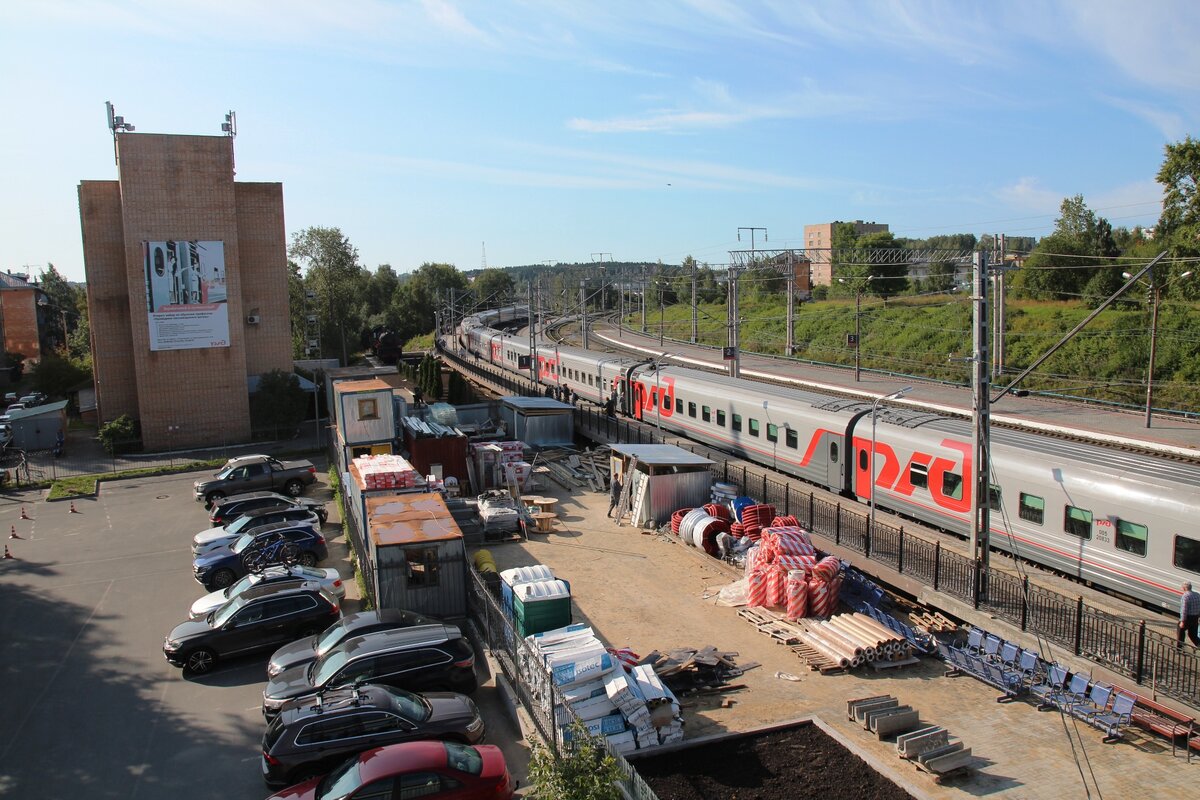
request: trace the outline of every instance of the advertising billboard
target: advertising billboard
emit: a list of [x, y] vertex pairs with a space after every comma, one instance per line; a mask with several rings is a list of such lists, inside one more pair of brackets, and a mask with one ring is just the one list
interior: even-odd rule
[[229, 347], [229, 326], [223, 241], [172, 240], [143, 242], [143, 249], [151, 351], [157, 351], [221, 347]]

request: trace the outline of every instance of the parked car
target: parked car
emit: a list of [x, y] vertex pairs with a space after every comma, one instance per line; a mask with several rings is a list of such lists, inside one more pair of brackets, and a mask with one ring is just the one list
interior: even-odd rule
[[289, 702], [268, 726], [263, 738], [261, 765], [265, 782], [272, 787], [288, 786], [327, 773], [348, 758], [371, 748], [419, 740], [439, 740], [470, 744], [482, 743], [485, 725], [474, 702], [464, 695], [453, 693], [430, 693], [422, 695], [379, 685], [365, 686], [331, 690], [310, 698]]
[[26, 408], [25, 404], [19, 402], [8, 405], [5, 411], [5, 415], [10, 414], [14, 411], [22, 410]]
[[45, 394], [39, 392], [35, 392], [20, 397], [17, 401], [23, 404], [28, 408], [36, 407], [46, 402], [48, 398]]
[[468, 746], [449, 742], [422, 741], [398, 744], [368, 750], [344, 762], [323, 778], [314, 778], [272, 795], [268, 800], [348, 800], [358, 798], [377, 800], [414, 797], [450, 800], [511, 800], [515, 787], [500, 749], [493, 745]]
[[229, 587], [209, 593], [196, 600], [189, 609], [190, 619], [198, 619], [202, 618], [252, 587], [270, 585], [291, 589], [310, 583], [326, 591], [341, 602], [345, 595], [345, 587], [336, 569], [307, 567], [298, 565], [271, 567], [260, 573], [252, 573], [243, 577]]
[[163, 651], [168, 662], [194, 675], [210, 671], [218, 660], [273, 648], [326, 626], [341, 614], [337, 599], [320, 589], [312, 587], [274, 592], [266, 586], [238, 596], [202, 620], [188, 620], [174, 627], [164, 640]]
[[234, 543], [243, 534], [279, 522], [305, 523], [319, 529], [321, 523], [316, 515], [306, 508], [299, 506], [277, 509], [265, 509], [245, 514], [230, 523], [228, 527], [219, 526], [204, 530], [194, 536], [192, 550], [194, 557]]
[[193, 572], [195, 579], [210, 591], [227, 587], [239, 578], [249, 573], [244, 557], [250, 550], [268, 547], [282, 540], [294, 543], [301, 548], [299, 563], [305, 566], [313, 566], [327, 557], [327, 547], [323, 535], [308, 524], [280, 522], [243, 534], [233, 545], [219, 548], [193, 559]]
[[440, 620], [412, 612], [395, 609], [382, 609], [373, 611], [359, 612], [347, 615], [316, 636], [298, 640], [282, 647], [273, 654], [268, 664], [267, 673], [268, 678], [273, 678], [287, 669], [314, 661], [347, 639], [379, 632], [424, 625], [440, 624]]
[[437, 624], [413, 627], [355, 637], [346, 640], [314, 661], [288, 669], [269, 680], [264, 692], [263, 712], [268, 720], [273, 719], [287, 701], [330, 688], [351, 686], [356, 683], [373, 683], [411, 690], [443, 690], [472, 693], [478, 686], [474, 671], [475, 655], [470, 643], [456, 626]]
[[208, 507], [221, 498], [256, 490], [277, 490], [292, 496], [300, 496], [306, 487], [316, 482], [316, 468], [310, 461], [295, 461], [283, 462], [273, 457], [259, 454], [238, 457], [229, 460], [212, 479], [194, 481], [194, 495], [197, 500], [203, 500]]
[[214, 503], [210, 510], [210, 522], [214, 525], [227, 525], [238, 517], [251, 511], [292, 506], [305, 506], [315, 513], [323, 525], [327, 521], [328, 513], [324, 502], [304, 497], [291, 497], [274, 492], [260, 491], [229, 496]]

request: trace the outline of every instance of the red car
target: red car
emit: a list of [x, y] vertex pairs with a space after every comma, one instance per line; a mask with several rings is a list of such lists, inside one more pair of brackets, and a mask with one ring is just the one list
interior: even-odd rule
[[451, 742], [420, 741], [375, 748], [345, 762], [328, 775], [298, 784], [271, 796], [268, 800], [392, 800], [404, 797], [435, 798], [439, 800], [511, 800], [515, 787], [501, 751], [494, 745], [467, 746]]

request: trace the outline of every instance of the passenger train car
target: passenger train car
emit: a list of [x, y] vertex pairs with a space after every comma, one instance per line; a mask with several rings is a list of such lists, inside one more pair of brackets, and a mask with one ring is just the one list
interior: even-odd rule
[[[540, 383], [560, 387], [598, 404], [612, 403], [631, 416], [866, 502], [874, 488], [877, 506], [965, 536], [969, 534], [972, 484], [972, 433], [970, 421], [910, 408], [889, 407], [878, 410], [872, 459], [870, 403], [728, 377], [650, 361], [570, 347], [539, 345], [533, 355]], [[991, 545], [1166, 609], [1177, 610], [1182, 581], [1200, 582], [1200, 466], [1008, 429], [993, 429], [991, 436]], [[490, 327], [499, 312], [486, 312], [465, 319], [457, 332], [459, 346], [497, 367], [529, 375], [521, 357], [531, 355], [528, 340]]]

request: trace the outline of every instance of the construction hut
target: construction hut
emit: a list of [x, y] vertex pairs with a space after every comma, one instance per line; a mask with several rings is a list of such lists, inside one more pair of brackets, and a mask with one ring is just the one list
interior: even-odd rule
[[375, 455], [392, 453], [396, 432], [392, 387], [378, 378], [360, 380], [343, 380], [333, 383], [336, 435], [342, 461], [349, 461], [357, 456], [366, 454]]
[[712, 476], [708, 467], [715, 462], [673, 445], [612, 444], [611, 451], [610, 476], [620, 479], [628, 496], [627, 510], [631, 524], [639, 526], [651, 524], [658, 526], [668, 522], [675, 511], [684, 508], [695, 508], [709, 502]]
[[367, 527], [377, 607], [404, 609], [444, 619], [465, 618], [467, 602], [467, 564], [463, 536], [440, 493], [371, 496], [366, 498]]
[[16, 409], [9, 412], [10, 422], [13, 433], [12, 446], [26, 451], [49, 450], [54, 448], [60, 436], [66, 436], [66, 407], [69, 401], [63, 400], [24, 409]]
[[574, 443], [573, 407], [569, 404], [542, 397], [513, 397], [500, 398], [500, 417], [507, 429], [510, 439], [524, 441], [527, 446], [537, 449], [548, 447], [571, 447]]
[[461, 483], [468, 479], [467, 462], [468, 441], [466, 436], [455, 427], [412, 417], [403, 417], [401, 420], [405, 446], [414, 467], [423, 475], [433, 475], [440, 479], [453, 477]]

